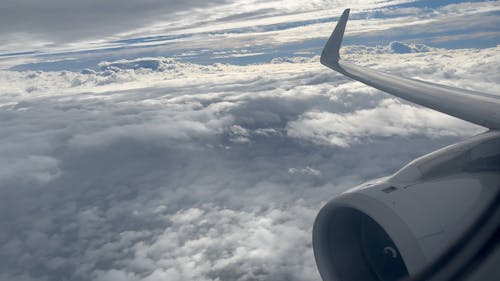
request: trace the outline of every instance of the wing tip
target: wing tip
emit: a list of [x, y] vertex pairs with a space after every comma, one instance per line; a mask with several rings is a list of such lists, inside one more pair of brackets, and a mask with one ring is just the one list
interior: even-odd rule
[[322, 52], [321, 58], [321, 62], [323, 65], [331, 67], [331, 66], [336, 64], [340, 59], [339, 51], [342, 44], [343, 37], [348, 18], [349, 18], [350, 10], [349, 8], [345, 9], [342, 15], [339, 19], [337, 24]]

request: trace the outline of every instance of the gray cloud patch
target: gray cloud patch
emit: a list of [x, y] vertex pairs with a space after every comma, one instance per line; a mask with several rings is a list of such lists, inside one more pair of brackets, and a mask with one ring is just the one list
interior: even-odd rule
[[[102, 70], [78, 72], [0, 72], [0, 82], [3, 87], [0, 100], [0, 247], [0, 280], [318, 280], [311, 247], [311, 228], [317, 210], [331, 196], [364, 180], [389, 174], [416, 156], [480, 131], [478, 127], [404, 103], [335, 74], [319, 65], [317, 58], [277, 60], [272, 63], [246, 66], [189, 64], [163, 58], [152, 58], [101, 64]], [[497, 64], [492, 64], [499, 52], [493, 48], [484, 50], [460, 50], [449, 52], [434, 50], [431, 56], [420, 58], [418, 53], [357, 55], [356, 60], [361, 63], [377, 58], [382, 69], [412, 76], [418, 75], [478, 89], [497, 87]], [[402, 120], [389, 122], [392, 115], [403, 116]], [[467, 74], [475, 68], [481, 75]]]
[[133, 1], [100, 1], [96, 0], [86, 1], [73, 1], [55, 0], [43, 1], [22, 0], [18, 1], [3, 1], [0, 13], [0, 34], [3, 38], [8, 34], [22, 33], [38, 38], [59, 42], [63, 42], [93, 38], [100, 38], [140, 27], [171, 18], [178, 12], [185, 12], [195, 8], [205, 8], [211, 5], [224, 3], [224, 0], [201, 1], [190, 0], [178, 1], [169, 1], [149, 0], [137, 2]]

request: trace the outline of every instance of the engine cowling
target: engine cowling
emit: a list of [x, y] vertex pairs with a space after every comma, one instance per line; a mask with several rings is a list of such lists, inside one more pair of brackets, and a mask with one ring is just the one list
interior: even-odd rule
[[394, 281], [415, 276], [447, 250], [475, 221], [497, 193], [500, 186], [500, 132], [488, 132], [463, 142], [442, 149], [415, 160], [390, 177], [379, 179], [351, 189], [330, 201], [320, 211], [315, 222], [313, 232], [313, 247], [317, 265], [323, 280], [350, 281], [364, 280], [369, 281]]

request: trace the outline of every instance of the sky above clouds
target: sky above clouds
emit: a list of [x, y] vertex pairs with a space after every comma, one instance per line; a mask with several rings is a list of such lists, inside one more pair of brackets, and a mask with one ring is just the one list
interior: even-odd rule
[[318, 209], [333, 196], [364, 181], [391, 174], [416, 157], [481, 132], [484, 128], [402, 101], [336, 74], [320, 65], [318, 54], [343, 8], [353, 8], [352, 19], [348, 25], [343, 56], [357, 63], [406, 76], [494, 94], [499, 94], [499, 5], [497, 1], [279, 1], [143, 1], [139, 4], [131, 1], [21, 1], [5, 1], [0, 12], [0, 237], [0, 280], [305, 280], [318, 280], [311, 244], [312, 225]]
[[386, 45], [393, 41], [401, 41], [438, 47], [450, 48], [479, 47], [495, 47], [500, 36], [497, 26], [500, 21], [500, 6], [497, 1], [414, 1], [410, 0], [358, 1], [336, 1], [316, 0], [307, 2], [286, 0], [266, 1], [253, 0], [175, 1], [144, 1], [139, 4], [132, 1], [56, 1], [7, 1], [0, 12], [0, 68], [19, 70], [78, 70], [95, 67], [100, 61], [148, 57], [167, 56], [186, 61], [205, 64], [219, 63], [244, 64], [268, 61], [279, 56], [313, 56], [319, 53], [324, 42], [342, 11], [348, 6], [352, 9], [349, 31], [345, 38], [346, 43], [369, 46]]

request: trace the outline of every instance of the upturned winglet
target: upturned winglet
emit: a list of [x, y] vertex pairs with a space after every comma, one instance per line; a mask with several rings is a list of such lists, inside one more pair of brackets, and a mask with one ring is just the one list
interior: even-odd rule
[[346, 9], [340, 18], [332, 34], [324, 48], [320, 60], [322, 64], [344, 75], [380, 90], [390, 94], [421, 105], [491, 129], [500, 130], [500, 99], [498, 95], [485, 94], [463, 89], [441, 85], [434, 83], [401, 77], [365, 67], [356, 65], [340, 59], [339, 50], [341, 46], [344, 33], [350, 10]]
[[338, 22], [332, 34], [324, 48], [322, 52], [321, 59], [321, 63], [326, 66], [330, 67], [334, 67], [340, 59], [339, 51], [341, 46], [344, 33], [346, 25], [349, 15], [350, 9], [346, 9], [343, 13]]

